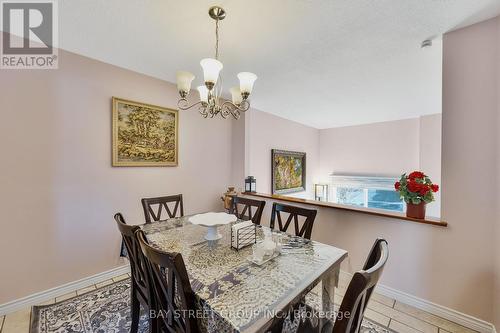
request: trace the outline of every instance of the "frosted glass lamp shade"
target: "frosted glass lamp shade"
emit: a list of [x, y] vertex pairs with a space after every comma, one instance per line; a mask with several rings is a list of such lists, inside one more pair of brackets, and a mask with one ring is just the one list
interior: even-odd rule
[[243, 99], [242, 98], [241, 92], [239, 87], [233, 87], [230, 89], [231, 97], [232, 95], [232, 100], [233, 104], [238, 105], [242, 102]]
[[205, 58], [200, 61], [200, 64], [203, 70], [204, 76], [204, 81], [208, 89], [210, 90], [216, 85], [219, 75], [219, 74], [223, 67], [223, 64], [219, 61], [215, 59], [211, 58]]
[[177, 75], [177, 86], [178, 90], [180, 93], [184, 93], [187, 95], [191, 89], [191, 84], [193, 80], [195, 77], [192, 73], [185, 71], [178, 71], [176, 77]]
[[242, 94], [248, 96], [252, 91], [254, 83], [257, 78], [258, 77], [254, 74], [249, 72], [242, 72], [237, 75], [237, 76], [240, 82], [240, 90]]
[[197, 89], [199, 93], [200, 97], [200, 101], [205, 102], [203, 103], [208, 103], [208, 95], [209, 91], [207, 87], [205, 86], [198, 86]]

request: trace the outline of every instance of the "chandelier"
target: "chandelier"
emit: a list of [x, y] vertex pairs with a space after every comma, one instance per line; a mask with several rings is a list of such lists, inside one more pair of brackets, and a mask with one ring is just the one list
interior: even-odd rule
[[181, 98], [179, 99], [178, 104], [179, 109], [184, 110], [193, 108], [197, 108], [203, 117], [208, 117], [212, 118], [218, 114], [225, 118], [231, 115], [236, 119], [240, 118], [241, 112], [247, 111], [250, 106], [248, 98], [252, 91], [254, 83], [257, 78], [255, 74], [248, 72], [242, 72], [237, 75], [239, 80], [240, 86], [231, 88], [230, 91], [232, 97], [232, 101], [225, 100], [221, 97], [222, 93], [222, 79], [220, 75], [223, 65], [219, 60], [219, 22], [225, 18], [226, 14], [224, 9], [218, 6], [214, 6], [209, 9], [209, 16], [215, 20], [215, 58], [205, 58], [200, 61], [204, 77], [204, 85], [197, 87], [199, 94], [200, 101], [193, 104], [189, 105], [187, 97], [191, 89], [191, 83], [195, 77], [192, 73], [184, 71], [177, 72], [177, 87]]

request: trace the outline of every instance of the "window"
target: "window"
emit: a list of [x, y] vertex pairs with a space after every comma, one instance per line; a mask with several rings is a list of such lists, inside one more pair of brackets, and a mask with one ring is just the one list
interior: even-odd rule
[[397, 192], [395, 190], [381, 189], [368, 189], [368, 200], [367, 204], [369, 208], [376, 208], [397, 211], [404, 211], [404, 203]]
[[365, 206], [365, 193], [364, 189], [355, 188], [347, 187], [336, 187], [336, 192], [332, 198], [336, 198], [335, 202], [342, 204], [345, 204], [359, 206]]
[[381, 209], [393, 211], [403, 212], [405, 208], [405, 203], [400, 199], [399, 195], [394, 189], [393, 185], [397, 178], [389, 177], [351, 176], [332, 175], [332, 190], [331, 197], [333, 202], [342, 204], [370, 208]]

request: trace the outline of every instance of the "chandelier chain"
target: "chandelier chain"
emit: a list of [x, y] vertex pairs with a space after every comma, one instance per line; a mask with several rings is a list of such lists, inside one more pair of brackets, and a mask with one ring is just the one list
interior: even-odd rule
[[219, 19], [216, 19], [216, 28], [215, 32], [216, 36], [215, 55], [215, 59], [218, 60], [219, 56]]

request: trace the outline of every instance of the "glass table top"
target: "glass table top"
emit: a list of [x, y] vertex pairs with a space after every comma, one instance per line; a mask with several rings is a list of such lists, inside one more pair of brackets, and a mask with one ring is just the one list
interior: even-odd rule
[[[265, 318], [272, 318], [272, 314], [281, 309], [310, 286], [333, 267], [339, 264], [347, 255], [347, 251], [331, 246], [282, 233], [284, 242], [281, 255], [259, 266], [247, 260], [252, 254], [252, 247], [250, 246], [237, 250], [231, 247], [231, 224], [218, 227], [222, 238], [215, 241], [206, 241], [204, 237], [207, 231], [206, 227], [195, 225], [189, 222], [189, 216], [143, 225], [142, 228], [152, 246], [167, 252], [177, 252], [182, 254], [193, 290], [202, 303], [216, 314], [219, 323], [211, 323], [217, 332], [229, 331], [248, 332], [258, 330], [260, 323], [266, 323]], [[263, 230], [269, 227], [257, 226], [257, 243], [263, 239]]]

